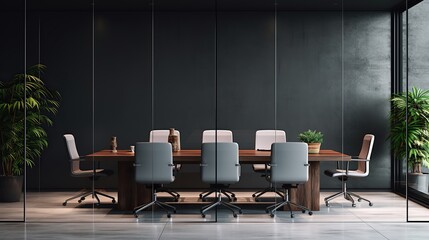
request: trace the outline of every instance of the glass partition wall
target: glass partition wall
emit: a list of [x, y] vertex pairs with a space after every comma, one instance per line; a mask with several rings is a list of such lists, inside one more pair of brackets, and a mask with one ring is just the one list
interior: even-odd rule
[[[26, 167], [26, 193], [16, 203], [0, 203], [0, 221], [113, 222], [163, 223], [168, 222], [238, 222], [380, 221], [427, 221], [427, 210], [416, 203], [426, 203], [427, 185], [416, 184], [416, 178], [425, 178], [427, 168], [423, 165], [421, 174], [411, 174], [407, 161], [391, 160], [389, 133], [390, 98], [392, 93], [406, 92], [414, 87], [424, 88], [425, 58], [423, 49], [426, 41], [424, 23], [425, 1], [415, 5], [407, 12], [406, 2], [386, 6], [376, 1], [364, 4], [348, 1], [315, 1], [311, 5], [298, 1], [174, 1], [161, 0], [95, 1], [27, 1], [17, 4], [3, 4], [0, 18], [24, 18], [12, 23], [3, 22], [5, 36], [24, 34], [22, 38], [3, 38], [1, 81], [10, 79], [13, 74], [28, 71], [29, 65], [42, 64], [48, 67], [37, 73], [47, 87], [61, 94], [59, 112], [51, 117], [54, 125], [46, 127], [48, 146], [34, 161], [34, 167]], [[292, 143], [301, 141], [300, 134], [307, 130], [314, 130], [324, 135], [320, 154], [307, 154], [308, 179], [297, 185], [273, 176], [270, 167], [280, 167], [275, 163], [270, 166], [270, 144], [260, 145], [257, 134], [274, 134], [270, 141]], [[293, 219], [285, 206], [271, 212], [265, 208], [285, 201], [285, 188], [290, 189], [289, 200], [312, 210], [312, 215], [295, 210]], [[349, 162], [350, 156], [362, 160], [366, 133], [376, 136], [369, 161]], [[222, 169], [226, 154], [225, 146], [237, 146], [239, 162]], [[158, 169], [158, 146], [170, 141], [173, 150], [167, 151], [165, 170]], [[358, 170], [359, 178], [333, 177], [328, 170], [348, 168]], [[80, 158], [72, 158], [63, 135], [72, 133]], [[133, 209], [155, 199], [174, 207], [150, 207], [134, 215]], [[226, 202], [224, 206], [202, 209], [218, 201]], [[407, 196], [407, 201], [390, 191], [391, 187]], [[23, 58], [9, 53], [11, 49], [21, 49]], [[97, 195], [78, 196], [85, 190], [97, 191]], [[225, 140], [222, 129], [233, 135]], [[211, 162], [213, 175], [206, 177]], [[338, 155], [321, 156], [333, 150]], [[165, 172], [169, 180], [159, 179]], [[142, 152], [153, 154], [146, 158]]]
[[[429, 66], [427, 61], [428, 57], [428, 37], [429, 29], [427, 25], [428, 21], [426, 16], [429, 9], [429, 3], [426, 1], [422, 1], [414, 5], [410, 1], [408, 8], [402, 15], [404, 26], [403, 36], [405, 37], [404, 41], [403, 56], [405, 60], [404, 75], [404, 81], [403, 96], [406, 96], [407, 102], [407, 119], [406, 138], [409, 143], [406, 157], [402, 162], [401, 178], [406, 179], [407, 213], [407, 221], [429, 221], [429, 214], [425, 211], [421, 211], [416, 203], [429, 207], [429, 190], [428, 186], [429, 182], [428, 172], [429, 163], [426, 151], [428, 142], [427, 133], [427, 121], [414, 115], [427, 108], [429, 84], [427, 80]], [[403, 185], [401, 190], [404, 190]]]
[[25, 183], [25, 164], [23, 160], [25, 153], [24, 149], [26, 132], [25, 131], [26, 113], [21, 104], [25, 101], [26, 90], [24, 86], [26, 79], [25, 77], [27, 61], [26, 56], [26, 15], [25, 0], [9, 2], [2, 1], [0, 4], [0, 25], [2, 36], [0, 40], [0, 131], [0, 209], [0, 221], [24, 221], [25, 217], [25, 201], [26, 197], [22, 190]]

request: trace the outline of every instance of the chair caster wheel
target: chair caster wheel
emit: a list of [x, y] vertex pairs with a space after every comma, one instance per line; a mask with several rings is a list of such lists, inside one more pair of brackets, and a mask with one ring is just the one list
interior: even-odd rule
[[271, 218], [274, 218], [274, 214], [272, 212], [270, 215]]
[[325, 203], [326, 207], [330, 207], [330, 204], [327, 202]]
[[307, 213], [311, 216], [314, 214], [312, 213], [314, 212], [310, 211]]
[[173, 210], [173, 213], [177, 213], [176, 210]]
[[361, 199], [360, 198], [356, 201], [361, 202]]
[[78, 200], [78, 203], [81, 203], [82, 201], [83, 200]]
[[202, 199], [203, 195], [201, 194], [200, 193], [199, 198]]
[[369, 206], [372, 207], [373, 205], [373, 203], [369, 202]]
[[294, 214], [291, 214], [291, 218], [294, 218]]
[[80, 199], [81, 201], [85, 200], [85, 197], [81, 197]]
[[232, 199], [233, 203], [235, 201], [237, 201], [237, 199], [238, 198], [234, 197]]
[[113, 204], [117, 202], [116, 201], [114, 198], [112, 201]]
[[307, 210], [302, 210], [302, 213], [305, 213], [306, 211]]
[[233, 213], [233, 217], [236, 218], [237, 218], [237, 214], [235, 213]]
[[353, 202], [352, 207], [356, 207], [356, 204], [354, 203]]
[[254, 194], [252, 194], [252, 197], [256, 197], [256, 195]]
[[134, 217], [137, 218], [138, 218], [138, 216], [135, 212]]
[[239, 214], [242, 214], [242, 210], [239, 210]]
[[167, 218], [171, 218], [171, 214], [168, 213], [167, 216]]
[[176, 199], [180, 198], [180, 194], [177, 194], [176, 198], [178, 198]]
[[67, 202], [63, 202], [62, 205], [65, 206], [67, 205]]
[[234, 198], [235, 198], [235, 194], [231, 194], [231, 197]]
[[269, 210], [267, 209], [264, 211], [267, 213], [269, 213]]
[[207, 216], [205, 214], [201, 214], [202, 218], [205, 218]]

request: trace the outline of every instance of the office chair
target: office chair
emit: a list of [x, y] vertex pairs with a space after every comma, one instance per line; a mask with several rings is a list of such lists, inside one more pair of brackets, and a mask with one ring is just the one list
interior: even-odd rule
[[[149, 142], [159, 142], [168, 143], [169, 130], [150, 130]], [[158, 192], [166, 192], [171, 195], [174, 199], [174, 201], [178, 201], [180, 197], [179, 193], [170, 189], [162, 188], [164, 189], [159, 189]], [[180, 149], [181, 149], [180, 142], [180, 133], [178, 130], [174, 130], [176, 135], [178, 136], [179, 148]], [[181, 169], [181, 164], [176, 164], [175, 166], [175, 170], [178, 171]]]
[[[262, 151], [271, 151], [271, 144], [275, 142], [286, 142], [286, 135], [285, 131], [281, 130], [257, 130], [255, 137], [255, 150]], [[269, 177], [270, 166], [266, 164], [252, 164], [253, 171], [257, 173], [261, 173], [261, 176], [265, 178], [269, 183], [269, 187], [258, 191], [252, 194], [256, 201], [258, 201], [260, 197], [264, 194], [268, 192], [273, 192], [281, 196], [284, 200], [284, 196], [280, 190], [276, 189], [270, 180]]]
[[216, 206], [223, 206], [232, 211], [234, 217], [237, 217], [236, 209], [241, 214], [242, 212], [240, 208], [228, 202], [222, 201], [221, 193], [231, 184], [236, 183], [239, 181], [241, 170], [239, 162], [238, 145], [237, 143], [231, 143], [220, 142], [216, 143], [202, 143], [202, 161], [201, 165], [202, 181], [210, 184], [216, 194], [217, 200], [213, 203], [202, 208], [201, 213], [202, 217], [205, 217], [205, 213]]
[[176, 212], [176, 208], [172, 206], [157, 200], [157, 190], [162, 188], [162, 184], [170, 183], [174, 181], [173, 169], [174, 167], [172, 155], [172, 148], [170, 143], [137, 142], [135, 148], [135, 172], [136, 182], [146, 184], [150, 187], [154, 185], [153, 201], [147, 204], [134, 208], [134, 216], [137, 217], [139, 212], [151, 206], [155, 205], [161, 208], [167, 212], [167, 217], [170, 218], [171, 216], [170, 212], [166, 209], [171, 208], [175, 214]]
[[[224, 142], [229, 142], [229, 143], [233, 142], [233, 135], [232, 131], [228, 130], [206, 130], [204, 131], [203, 132], [202, 139], [202, 143]], [[235, 194], [230, 191], [224, 189], [220, 192], [224, 195], [230, 200], [228, 201], [235, 201], [236, 199]], [[211, 191], [207, 191], [200, 194], [199, 197], [202, 201], [205, 201], [208, 196], [215, 192], [214, 190], [209, 190]], [[209, 187], [213, 189], [215, 188]]]
[[298, 204], [294, 203], [289, 200], [289, 192], [292, 187], [296, 187], [296, 185], [306, 183], [309, 177], [308, 150], [308, 146], [306, 143], [296, 142], [289, 142], [287, 143], [273, 143], [271, 149], [271, 158], [270, 167], [271, 165], [270, 181], [274, 184], [279, 183], [283, 184], [282, 188], [284, 189], [284, 197], [283, 201], [270, 206], [266, 208], [266, 212], [270, 213], [270, 217], [274, 217], [276, 210], [285, 205], [287, 205], [289, 209], [292, 219], [294, 216], [291, 207], [291, 204], [301, 209], [304, 214], [307, 210], [309, 215], [313, 215], [310, 209]]
[[[83, 156], [79, 156], [75, 142], [75, 138], [71, 133], [63, 135], [66, 145], [68, 152], [70, 163], [71, 176], [76, 177], [87, 177], [92, 180], [96, 180], [100, 177], [109, 176], [113, 174], [113, 171], [99, 168], [95, 169], [87, 170], [80, 170], [80, 162], [85, 160]], [[63, 202], [63, 206], [66, 206], [68, 201], [79, 198], [78, 203], [80, 203], [85, 200], [86, 197], [90, 195], [97, 200], [97, 205], [100, 205], [100, 200], [98, 196], [99, 195], [112, 199], [112, 203], [117, 203], [114, 197], [105, 194], [94, 190], [89, 190], [91, 191], [86, 191], [70, 198], [69, 198]]]
[[358, 198], [358, 203], [362, 200], [369, 202], [369, 206], [373, 206], [372, 202], [352, 192], [348, 192], [347, 187], [347, 182], [348, 178], [353, 177], [365, 177], [369, 175], [369, 163], [373, 147], [375, 136], [371, 134], [366, 134], [363, 139], [361, 150], [358, 157], [352, 157], [351, 161], [357, 162], [358, 165], [356, 170], [350, 170], [349, 167], [350, 162], [346, 162], [346, 169], [340, 168], [340, 162], [337, 162], [337, 169], [331, 170], [325, 170], [325, 175], [338, 178], [342, 183], [342, 191], [325, 198], [324, 200], [327, 207], [329, 207], [329, 201], [330, 201], [339, 196], [343, 195], [346, 200], [352, 202], [352, 207], [356, 206], [355, 202], [352, 196]]

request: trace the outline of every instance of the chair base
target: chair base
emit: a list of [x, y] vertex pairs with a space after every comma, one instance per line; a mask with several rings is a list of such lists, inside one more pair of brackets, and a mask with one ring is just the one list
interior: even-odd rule
[[275, 188], [271, 186], [269, 187], [258, 191], [251, 195], [253, 196], [255, 201], [259, 201], [263, 194], [270, 192], [273, 192], [280, 196], [284, 201], [285, 199], [285, 197], [282, 192]]
[[205, 206], [201, 209], [201, 214], [204, 219], [206, 217], [205, 213], [211, 209], [217, 206], [223, 206], [232, 211], [234, 217], [237, 217], [237, 212], [236, 212], [237, 210], [239, 214], [242, 214], [242, 212], [241, 208], [232, 204], [228, 202], [222, 201], [222, 199], [221, 192], [226, 190], [215, 190], [211, 192], [216, 192], [218, 196], [217, 199], [217, 201], [209, 205]]
[[[199, 197], [202, 201], [206, 201], [209, 196], [214, 193], [218, 191], [220, 191], [224, 196], [228, 198], [229, 201], [236, 201], [237, 199], [234, 193], [230, 191], [224, 189], [216, 190], [213, 189], [213, 190], [206, 191], [201, 193], [199, 196]], [[216, 185], [212, 185], [211, 188], [216, 188]]]
[[167, 214], [168, 219], [169, 218], [171, 217], [171, 213], [169, 212], [167, 208], [169, 208], [173, 210], [173, 213], [176, 213], [176, 209], [175, 207], [165, 203], [161, 202], [157, 200], [156, 191], [154, 193], [153, 201], [147, 204], [142, 205], [135, 208], [134, 207], [133, 213], [136, 218], [138, 218], [138, 213], [149, 207], [153, 206], [157, 206], [164, 210]]
[[96, 191], [86, 191], [86, 192], [78, 194], [72, 197], [65, 200], [62, 205], [65, 206], [67, 205], [67, 202], [74, 199], [79, 198], [78, 203], [80, 203], [85, 200], [86, 197], [90, 195], [91, 195], [91, 197], [96, 199], [97, 200], [97, 204], [95, 205], [99, 206], [101, 203], [99, 198], [98, 195], [105, 196], [103, 197], [110, 198], [112, 201], [112, 203], [116, 203], [116, 202], [115, 198], [106, 194]]
[[165, 192], [172, 196], [173, 197], [175, 202], [179, 202], [178, 201], [180, 197], [180, 194], [177, 192], [170, 189], [167, 189], [164, 188], [160, 189], [156, 192]]
[[286, 205], [288, 206], [290, 213], [291, 218], [294, 218], [294, 215], [292, 211], [291, 205], [293, 205], [300, 209], [301, 209], [302, 213], [305, 213], [307, 210], [310, 217], [313, 213], [310, 209], [301, 205], [289, 201], [288, 197], [288, 193], [289, 189], [285, 189], [284, 196], [284, 201], [272, 205], [267, 207], [266, 209], [266, 213], [270, 213], [270, 216], [273, 217], [275, 216], [275, 212], [280, 208]]
[[355, 201], [352, 196], [356, 197], [359, 203], [360, 202], [363, 200], [368, 202], [369, 204], [369, 206], [373, 206], [373, 203], [369, 200], [360, 196], [360, 195], [350, 192], [344, 191], [342, 191], [325, 198], [324, 200], [327, 207], [330, 207], [329, 201], [330, 201], [342, 195], [344, 196], [344, 198], [352, 203], [352, 207], [356, 207]]

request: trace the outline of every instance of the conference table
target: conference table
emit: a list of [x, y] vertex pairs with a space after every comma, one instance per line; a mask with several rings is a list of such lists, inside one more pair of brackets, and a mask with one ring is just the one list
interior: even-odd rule
[[[97, 161], [118, 161], [118, 210], [131, 210], [137, 206], [151, 201], [151, 190], [142, 185], [135, 182], [134, 153], [129, 150], [119, 150], [115, 153], [110, 150], [103, 150], [86, 155], [86, 159]], [[290, 197], [292, 201], [310, 208], [314, 211], [320, 211], [320, 162], [343, 161], [351, 161], [351, 156], [332, 150], [320, 150], [319, 154], [309, 154], [308, 159], [310, 164], [309, 169], [309, 179], [307, 183], [300, 185], [295, 189], [292, 189]], [[271, 151], [245, 150], [239, 150], [239, 158], [240, 164], [266, 164], [270, 162], [271, 156]], [[173, 153], [173, 162], [176, 164], [200, 164], [201, 160], [201, 150], [180, 150]]]

